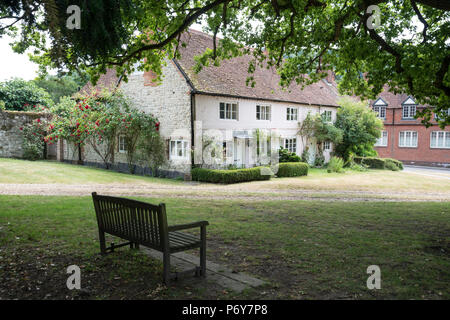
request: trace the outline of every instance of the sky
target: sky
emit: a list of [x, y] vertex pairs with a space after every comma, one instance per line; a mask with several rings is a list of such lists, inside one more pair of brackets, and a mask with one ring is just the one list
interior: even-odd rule
[[0, 38], [0, 82], [14, 77], [24, 78], [22, 79], [29, 80], [34, 79], [37, 75], [38, 68], [37, 65], [30, 61], [27, 54], [18, 54], [13, 51], [9, 44], [11, 41], [10, 37], [5, 36]]
[[[25, 79], [26, 80], [31, 80], [37, 77], [38, 67], [36, 64], [30, 61], [27, 54], [18, 54], [13, 51], [9, 44], [11, 41], [11, 37], [5, 36], [0, 38], [0, 82], [16, 77]], [[195, 24], [190, 27], [196, 30], [201, 30], [202, 28], [200, 24]]]

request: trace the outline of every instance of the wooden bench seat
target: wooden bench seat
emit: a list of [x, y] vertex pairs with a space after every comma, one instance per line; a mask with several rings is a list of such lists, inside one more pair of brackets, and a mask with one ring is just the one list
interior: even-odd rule
[[[98, 195], [94, 192], [92, 194], [98, 225], [101, 255], [112, 252], [117, 248], [128, 245], [132, 248], [137, 248], [141, 245], [157, 250], [163, 253], [163, 280], [168, 285], [170, 278], [178, 277], [178, 274], [170, 275], [170, 254], [197, 248], [200, 248], [200, 266], [192, 270], [197, 275], [206, 276], [206, 227], [209, 223], [206, 221], [202, 221], [180, 225], [168, 226], [166, 213], [165, 204], [154, 205], [139, 201], [123, 198]], [[105, 233], [130, 241], [116, 246], [113, 242], [110, 247], [106, 247], [105, 238]], [[200, 228], [200, 234], [199, 236], [179, 231], [194, 228]]]

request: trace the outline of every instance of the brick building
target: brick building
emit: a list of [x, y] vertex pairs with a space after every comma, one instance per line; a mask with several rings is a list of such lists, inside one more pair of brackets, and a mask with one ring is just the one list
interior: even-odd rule
[[424, 107], [417, 104], [413, 97], [402, 94], [396, 95], [385, 90], [376, 100], [370, 102], [372, 108], [384, 122], [384, 130], [381, 137], [374, 146], [380, 157], [387, 157], [397, 159], [407, 164], [450, 167], [450, 125], [443, 129], [436, 124], [436, 116], [433, 115], [432, 122], [432, 126], [426, 128], [420, 121], [420, 119], [414, 119], [416, 111]]

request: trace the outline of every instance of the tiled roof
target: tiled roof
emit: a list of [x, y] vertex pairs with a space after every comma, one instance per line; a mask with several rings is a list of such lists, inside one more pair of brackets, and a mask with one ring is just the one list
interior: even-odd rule
[[113, 69], [108, 69], [106, 73], [101, 75], [95, 87], [92, 86], [91, 82], [89, 82], [81, 89], [79, 93], [82, 94], [86, 94], [93, 93], [94, 89], [98, 92], [102, 90], [103, 89], [107, 89], [111, 90], [115, 89], [118, 83], [119, 79], [119, 77], [117, 77], [116, 71]]
[[[387, 104], [387, 108], [402, 108], [402, 103], [406, 101], [410, 96], [406, 94], [395, 94], [389, 91], [389, 86], [385, 85], [382, 92], [378, 95], [376, 99], [372, 100], [370, 100], [370, 105], [374, 105], [372, 104], [379, 98], [383, 99]], [[426, 106], [420, 105], [417, 107], [421, 108]], [[412, 96], [413, 100], [415, 99]]]
[[210, 35], [194, 30], [190, 30], [182, 35], [182, 39], [188, 46], [178, 48], [182, 57], [176, 61], [188, 77], [197, 91], [214, 94], [236, 96], [250, 98], [285, 101], [317, 105], [337, 106], [337, 102], [339, 96], [335, 85], [329, 84], [322, 80], [306, 87], [302, 91], [301, 86], [294, 83], [288, 89], [284, 89], [279, 85], [280, 77], [273, 67], [269, 69], [265, 68], [257, 67], [253, 75], [256, 83], [254, 87], [246, 84], [248, 66], [252, 57], [247, 55], [238, 57], [228, 60], [221, 61], [220, 66], [212, 66], [204, 67], [198, 74], [193, 69], [196, 63], [194, 57], [203, 53], [208, 48], [213, 48], [213, 39]]
[[[212, 48], [213, 37], [200, 31], [190, 30], [182, 34], [182, 38], [187, 46], [178, 48], [182, 57], [176, 61], [198, 92], [220, 95], [224, 95], [266, 100], [293, 102], [297, 103], [328, 106], [337, 106], [338, 95], [335, 82], [328, 83], [323, 80], [305, 87], [302, 91], [301, 86], [293, 83], [286, 90], [279, 85], [280, 78], [273, 67], [269, 69], [257, 67], [253, 75], [256, 82], [254, 88], [246, 84], [248, 75], [247, 71], [251, 56], [244, 56], [222, 61], [219, 67], [213, 66], [205, 67], [197, 74], [193, 69], [196, 63], [194, 57], [203, 53], [208, 48]], [[90, 82], [81, 89], [79, 93], [90, 93], [94, 87], [98, 91], [102, 88], [115, 89], [119, 80], [114, 69], [108, 69], [106, 74], [101, 75], [95, 87]]]

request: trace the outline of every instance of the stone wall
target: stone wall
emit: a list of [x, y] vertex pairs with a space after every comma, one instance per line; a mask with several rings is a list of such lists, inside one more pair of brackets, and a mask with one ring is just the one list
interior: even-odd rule
[[45, 115], [41, 113], [28, 112], [12, 111], [0, 111], [0, 157], [9, 158], [22, 158], [23, 154], [22, 147], [22, 140], [23, 142], [22, 132], [20, 128], [34, 120], [35, 119], [40, 118], [44, 119]]
[[[157, 85], [149, 80], [147, 76], [144, 72], [135, 72], [128, 77], [128, 82], [122, 82], [119, 89], [132, 101], [132, 106], [156, 117], [160, 123], [160, 133], [166, 144], [167, 149], [170, 139], [176, 139], [188, 141], [190, 148], [191, 138], [191, 111], [190, 88], [185, 79], [173, 62], [167, 59], [166, 65], [163, 69], [163, 82]], [[169, 161], [160, 169], [170, 176], [185, 173], [190, 173], [191, 163], [191, 154], [189, 153], [187, 158], [182, 161]], [[102, 160], [89, 145], [83, 147], [82, 158], [83, 162], [89, 164], [97, 164], [101, 166]], [[74, 152], [74, 148], [64, 143], [64, 160], [78, 160], [78, 153]], [[118, 166], [121, 168], [127, 168], [126, 163], [126, 153], [118, 153], [118, 149], [114, 156], [114, 166]]]

